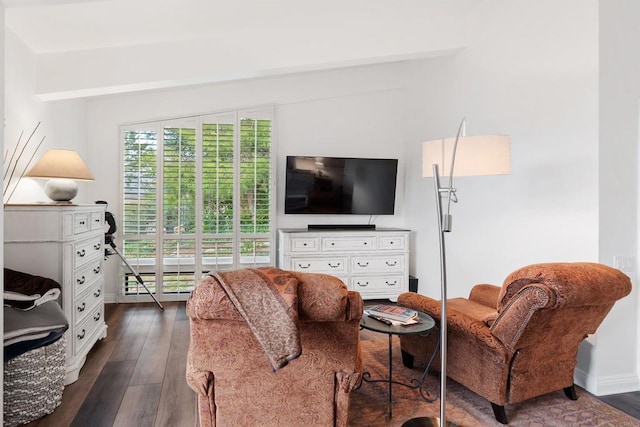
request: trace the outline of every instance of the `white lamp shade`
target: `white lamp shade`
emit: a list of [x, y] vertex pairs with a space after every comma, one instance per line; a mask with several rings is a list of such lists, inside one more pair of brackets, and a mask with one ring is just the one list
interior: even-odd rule
[[[504, 175], [510, 173], [510, 136], [498, 135], [485, 135], [483, 136], [459, 137], [456, 152], [454, 171], [454, 176]], [[433, 177], [433, 164], [438, 164], [439, 172], [442, 176], [449, 176], [455, 141], [455, 137], [423, 142], [423, 177]]]
[[25, 177], [38, 178], [61, 178], [77, 180], [95, 180], [93, 175], [77, 152], [72, 150], [52, 149], [47, 151], [43, 157], [24, 175]]

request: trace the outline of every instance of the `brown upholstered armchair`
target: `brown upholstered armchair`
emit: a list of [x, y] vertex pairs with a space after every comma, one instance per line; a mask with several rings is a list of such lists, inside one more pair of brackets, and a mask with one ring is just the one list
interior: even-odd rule
[[359, 322], [362, 316], [363, 303], [359, 293], [348, 290], [342, 281], [332, 276], [322, 274], [283, 272], [297, 279], [299, 334], [301, 354], [279, 369], [274, 371], [248, 324], [243, 319], [215, 277], [206, 276], [193, 292], [187, 304], [187, 313], [190, 319], [191, 338], [187, 366], [187, 382], [197, 394], [199, 423], [205, 426], [347, 426], [350, 393], [358, 381], [361, 371], [359, 336]]
[[[503, 424], [508, 423], [504, 405], [519, 402], [563, 388], [568, 398], [576, 399], [573, 377], [579, 343], [589, 334], [593, 334], [617, 300], [631, 292], [631, 280], [618, 270], [603, 265], [591, 263], [548, 263], [528, 266], [515, 271], [506, 278], [502, 287], [484, 284], [473, 287], [468, 299], [460, 298], [448, 299], [447, 306], [448, 344], [447, 357], [447, 376], [491, 402], [496, 419]], [[405, 366], [413, 366], [414, 356], [423, 361], [431, 356], [437, 344], [438, 334], [432, 334], [425, 338], [416, 336], [401, 336], [401, 345]], [[398, 304], [428, 313], [439, 321], [440, 315], [440, 302], [418, 294], [406, 293], [399, 296]]]

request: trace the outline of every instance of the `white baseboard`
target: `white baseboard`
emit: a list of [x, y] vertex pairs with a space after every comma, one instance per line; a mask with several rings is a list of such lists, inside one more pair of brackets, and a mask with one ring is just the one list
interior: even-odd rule
[[579, 368], [576, 368], [574, 372], [574, 380], [575, 384], [585, 389], [596, 396], [601, 396], [636, 391], [640, 390], [640, 378], [638, 374], [624, 375], [618, 375], [606, 377], [596, 377], [587, 373]]

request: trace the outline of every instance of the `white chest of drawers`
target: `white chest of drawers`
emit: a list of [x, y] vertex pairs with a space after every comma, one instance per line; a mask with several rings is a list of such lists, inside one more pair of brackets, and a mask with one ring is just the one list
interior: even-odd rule
[[66, 334], [67, 347], [65, 385], [76, 381], [89, 351], [98, 340], [106, 337], [107, 328], [104, 318], [104, 279], [102, 269], [104, 257], [104, 219], [105, 205], [53, 205], [43, 204], [41, 205], [6, 205], [4, 211], [5, 267], [31, 274], [43, 276], [56, 280], [62, 287], [62, 307], [69, 323], [69, 328]]
[[337, 276], [345, 282], [350, 290], [358, 291], [364, 299], [380, 299], [387, 298], [395, 301], [400, 293], [408, 291], [409, 230], [398, 229], [309, 231], [305, 229], [279, 229], [278, 234], [278, 267], [287, 270], [323, 273]]

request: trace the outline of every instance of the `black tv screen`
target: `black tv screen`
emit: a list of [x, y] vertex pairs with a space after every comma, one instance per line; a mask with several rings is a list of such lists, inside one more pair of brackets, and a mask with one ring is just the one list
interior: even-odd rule
[[348, 158], [334, 157], [286, 156], [285, 214], [349, 214], [372, 215], [394, 215], [398, 159]]

